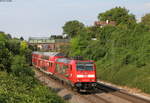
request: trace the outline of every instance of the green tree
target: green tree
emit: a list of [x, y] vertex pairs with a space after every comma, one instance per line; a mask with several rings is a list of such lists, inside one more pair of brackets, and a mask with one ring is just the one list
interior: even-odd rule
[[11, 39], [7, 41], [6, 46], [7, 47], [9, 51], [11, 51], [13, 55], [19, 55], [20, 51], [20, 40], [12, 39]]
[[25, 39], [21, 36], [20, 39], [22, 41]]
[[79, 31], [77, 36], [73, 38], [72, 39], [70, 45], [70, 50], [69, 54], [72, 56], [83, 56], [83, 51], [87, 48], [89, 41], [90, 43], [91, 38], [89, 33], [87, 29], [85, 28]]
[[26, 59], [24, 56], [20, 56], [18, 55], [14, 57], [12, 62], [11, 69], [14, 75], [19, 76], [32, 76], [33, 78], [34, 74], [34, 73], [27, 63], [26, 60]]
[[32, 50], [28, 48], [28, 49], [25, 50], [25, 54], [24, 54], [26, 58], [26, 62], [30, 65], [32, 65]]
[[10, 39], [12, 39], [12, 36], [9, 34], [7, 34], [7, 38]]
[[116, 21], [117, 24], [123, 23], [124, 24], [131, 24], [136, 23], [136, 20], [134, 15], [133, 14], [129, 14], [129, 12], [126, 8], [116, 7], [114, 8], [113, 8], [103, 13], [101, 13], [98, 15], [98, 19], [101, 21], [106, 21], [107, 20], [112, 21]]
[[20, 54], [23, 55], [24, 55], [27, 49], [28, 49], [28, 45], [26, 41], [22, 41], [20, 44]]
[[92, 38], [96, 38], [99, 32], [99, 29], [102, 29], [96, 26], [90, 26], [85, 28], [87, 29], [87, 30], [90, 37]]
[[66, 34], [72, 38], [73, 37], [77, 35], [80, 30], [84, 28], [84, 24], [76, 20], [72, 21], [70, 21], [66, 22], [64, 26], [63, 27], [63, 33]]
[[142, 21], [141, 22], [145, 25], [149, 27], [150, 30], [150, 13], [149, 13], [147, 14], [146, 15], [142, 17]]
[[12, 56], [11, 52], [7, 49], [9, 48], [6, 48], [6, 44], [8, 39], [6, 34], [4, 32], [0, 32], [0, 70], [7, 71], [8, 72], [12, 71], [10, 69]]
[[3, 32], [0, 32], [0, 42], [6, 42], [8, 39], [7, 35]]
[[0, 48], [0, 70], [4, 71], [11, 72], [10, 65], [11, 67], [12, 56], [11, 51], [10, 53], [8, 49], [4, 47], [5, 48]]

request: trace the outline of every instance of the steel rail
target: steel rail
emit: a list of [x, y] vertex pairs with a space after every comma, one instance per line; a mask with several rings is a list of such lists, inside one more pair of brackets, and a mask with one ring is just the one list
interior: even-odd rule
[[107, 93], [109, 93], [113, 95], [117, 96], [126, 100], [130, 101], [134, 103], [150, 103], [150, 101], [148, 100], [135, 95], [127, 93], [128, 92], [123, 91], [120, 89], [110, 86], [100, 83], [97, 83], [97, 88]]

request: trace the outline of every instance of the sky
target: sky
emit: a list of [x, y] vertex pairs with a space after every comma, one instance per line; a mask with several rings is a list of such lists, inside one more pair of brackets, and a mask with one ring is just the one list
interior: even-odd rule
[[61, 35], [63, 31], [62, 27], [67, 21], [74, 20], [78, 20], [83, 23], [87, 26], [91, 26], [97, 19], [98, 14], [106, 11], [117, 6], [119, 6], [127, 8], [130, 12], [131, 13], [135, 14], [138, 20], [147, 13], [150, 13], [150, 0], [9, 0], [13, 2], [3, 2], [6, 1], [10, 1], [8, 0], [0, 0], [0, 31], [5, 31], [3, 32], [9, 33], [14, 37], [19, 37], [23, 36], [27, 41], [29, 37], [48, 37], [51, 35]]

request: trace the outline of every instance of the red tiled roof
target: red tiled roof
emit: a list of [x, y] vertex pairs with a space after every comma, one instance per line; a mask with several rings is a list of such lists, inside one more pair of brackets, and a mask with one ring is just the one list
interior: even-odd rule
[[114, 21], [95, 21], [94, 24], [96, 26], [103, 26], [110, 25], [115, 26], [116, 24], [116, 22]]

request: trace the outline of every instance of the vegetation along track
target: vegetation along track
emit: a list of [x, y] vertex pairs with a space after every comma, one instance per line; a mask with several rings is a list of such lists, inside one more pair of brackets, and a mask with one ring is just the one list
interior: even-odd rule
[[[59, 93], [61, 90], [66, 89], [64, 93], [69, 92], [67, 93], [71, 94], [71, 96], [67, 95], [67, 96], [62, 95], [64, 94], [59, 95], [61, 96], [65, 99], [70, 101], [68, 102], [73, 103], [150, 103], [150, 101], [146, 100], [143, 99], [123, 92], [118, 89], [113, 88], [103, 84], [99, 83], [98, 82], [97, 86], [94, 91], [87, 93], [89, 92], [83, 92], [77, 93], [73, 91], [70, 88], [69, 90], [67, 85], [62, 85], [61, 82], [59, 82], [49, 77], [51, 76], [44, 74], [45, 73], [38, 71], [40, 70], [35, 69], [36, 74], [38, 73], [41, 74], [36, 77], [45, 85], [48, 85], [49, 82], [47, 81], [50, 80], [52, 82], [54, 82], [61, 87], [57, 88], [59, 87], [52, 87], [51, 86], [49, 87], [53, 89], [55, 88], [55, 91]], [[74, 101], [72, 101], [69, 99], [74, 99]], [[44, 79], [39, 79], [39, 78], [43, 78]], [[76, 100], [77, 99], [79, 100]]]

